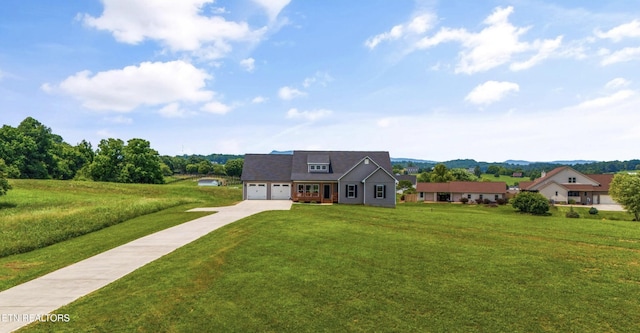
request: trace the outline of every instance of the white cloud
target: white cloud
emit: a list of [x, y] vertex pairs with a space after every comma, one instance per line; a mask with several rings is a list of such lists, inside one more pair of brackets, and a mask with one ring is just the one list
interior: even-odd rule
[[501, 100], [509, 93], [519, 91], [519, 85], [515, 83], [509, 82], [488, 81], [475, 87], [465, 98], [465, 100], [478, 105], [488, 105]]
[[333, 81], [333, 77], [326, 72], [322, 72], [318, 71], [312, 76], [307, 78], [303, 81], [303, 85], [305, 88], [309, 88], [312, 84], [318, 84], [324, 86], [326, 86], [329, 82]]
[[430, 13], [423, 13], [416, 16], [410, 21], [406, 23], [394, 26], [390, 31], [376, 35], [367, 39], [364, 44], [370, 49], [373, 49], [378, 46], [381, 42], [395, 40], [408, 36], [415, 35], [419, 35], [424, 33], [433, 27], [433, 25], [436, 20], [436, 16]]
[[589, 100], [585, 101], [574, 107], [576, 109], [581, 110], [590, 109], [601, 110], [605, 110], [613, 106], [618, 105], [638, 95], [635, 91], [631, 90], [620, 90], [610, 95]]
[[291, 87], [285, 86], [281, 88], [280, 88], [278, 92], [278, 95], [281, 99], [286, 100], [291, 100], [298, 97], [302, 97], [307, 95], [306, 93], [297, 89]]
[[630, 81], [623, 78], [616, 78], [606, 83], [605, 88], [610, 89], [615, 89], [623, 87], [625, 87], [631, 84], [631, 82]]
[[510, 69], [514, 71], [528, 69], [548, 58], [556, 52], [562, 43], [562, 36], [558, 36], [555, 40], [546, 40], [542, 41], [536, 40], [533, 44], [533, 48], [539, 50], [536, 54], [527, 60], [522, 62], [515, 62], [510, 65]]
[[82, 21], [88, 26], [101, 30], [105, 30], [111, 32], [117, 41], [130, 44], [137, 44], [149, 39], [157, 41], [172, 51], [201, 51], [197, 54], [209, 58], [219, 58], [231, 50], [230, 42], [246, 41], [251, 42], [258, 41], [266, 31], [265, 29], [252, 30], [246, 22], [238, 22], [228, 21], [221, 16], [204, 16], [202, 10], [207, 5], [212, 4], [215, 0], [102, 0], [104, 7], [102, 15], [98, 17], [93, 17], [87, 14], [81, 16]]
[[[512, 6], [508, 7], [497, 7], [483, 22], [485, 26], [480, 32], [470, 32], [463, 28], [456, 29], [444, 27], [431, 36], [423, 36], [431, 27], [433, 20], [414, 21], [409, 24], [397, 25], [388, 32], [371, 37], [365, 42], [366, 46], [372, 49], [382, 42], [400, 39], [409, 35], [409, 27], [413, 27], [412, 34], [421, 37], [413, 43], [408, 52], [431, 48], [447, 42], [457, 42], [462, 46], [458, 54], [458, 62], [454, 69], [456, 73], [472, 74], [485, 71], [507, 63], [511, 63], [510, 69], [516, 71], [530, 68], [557, 53], [564, 56], [571, 56], [576, 52], [560, 52], [562, 41], [562, 35], [552, 39], [537, 39], [530, 42], [521, 39], [531, 27], [517, 27], [509, 22], [509, 17], [514, 11]], [[522, 60], [517, 58], [527, 57]]]
[[383, 128], [388, 128], [397, 124], [399, 120], [398, 118], [392, 117], [385, 117], [387, 118], [382, 118], [377, 121], [376, 124], [378, 127]]
[[258, 96], [254, 98], [253, 98], [251, 102], [254, 104], [261, 104], [266, 102], [267, 100], [268, 99], [262, 96]]
[[598, 54], [603, 56], [603, 59], [601, 61], [601, 65], [605, 66], [613, 64], [622, 62], [626, 62], [636, 60], [640, 60], [640, 47], [627, 47], [620, 50], [610, 53], [605, 49], [601, 49]]
[[595, 35], [600, 38], [605, 39], [609, 39], [615, 42], [618, 42], [625, 38], [640, 37], [640, 20], [634, 20], [630, 22], [620, 25], [609, 30], [604, 32], [599, 29], [595, 31]]
[[318, 109], [309, 111], [300, 111], [296, 108], [292, 108], [288, 110], [286, 118], [293, 119], [304, 119], [310, 121], [314, 121], [328, 116], [332, 114], [331, 110], [322, 109]]
[[251, 58], [247, 58], [240, 61], [240, 65], [248, 72], [253, 72], [255, 68], [255, 59]]
[[180, 103], [171, 103], [161, 108], [158, 112], [162, 117], [169, 118], [181, 118], [186, 117], [186, 116], [188, 112], [182, 108], [181, 107]]
[[232, 110], [232, 107], [217, 101], [214, 101], [207, 103], [200, 109], [203, 111], [210, 113], [222, 115], [227, 113]]
[[271, 21], [275, 20], [281, 11], [289, 4], [291, 0], [252, 0], [256, 3], [264, 8], [268, 15]]
[[171, 62], [144, 62], [137, 66], [128, 66], [122, 69], [100, 72], [94, 75], [88, 71], [79, 72], [63, 81], [55, 87], [48, 84], [43, 84], [42, 89], [46, 91], [57, 90], [72, 96], [81, 101], [84, 107], [94, 110], [106, 110], [128, 112], [140, 106], [152, 106], [181, 101], [186, 102], [203, 102], [210, 101], [215, 93], [205, 89], [205, 82], [212, 77], [205, 72], [184, 61], [173, 61]]

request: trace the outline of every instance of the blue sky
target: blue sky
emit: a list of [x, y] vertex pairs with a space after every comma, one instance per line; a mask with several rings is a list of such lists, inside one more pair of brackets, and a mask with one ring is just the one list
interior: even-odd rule
[[516, 159], [543, 161], [576, 159], [607, 160], [639, 158], [636, 147], [640, 137], [640, 4], [636, 1], [463, 1], [459, 0], [423, 1], [390, 0], [348, 1], [244, 0], [228, 1], [196, 0], [72, 0], [68, 1], [4, 0], [0, 12], [0, 123], [15, 126], [29, 115], [39, 120], [72, 145], [86, 138], [96, 146], [102, 138], [146, 138], [160, 154], [261, 153], [291, 149], [388, 150], [393, 157], [409, 157], [443, 161], [461, 157], [485, 161]]

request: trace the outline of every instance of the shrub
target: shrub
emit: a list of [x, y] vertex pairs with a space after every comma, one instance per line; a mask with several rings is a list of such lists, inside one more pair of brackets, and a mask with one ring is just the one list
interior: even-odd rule
[[483, 203], [487, 205], [491, 203], [491, 200], [487, 198], [485, 198], [484, 200], [483, 198]]
[[573, 207], [571, 207], [569, 212], [568, 212], [564, 215], [568, 218], [578, 218], [581, 216], [578, 213], [573, 210]]
[[573, 199], [569, 199], [568, 202], [568, 204], [573, 205], [571, 204], [576, 204], [576, 201]]
[[528, 213], [536, 215], [545, 215], [549, 210], [549, 203], [547, 199], [539, 193], [533, 192], [521, 192], [514, 197], [511, 201], [513, 207], [517, 209], [521, 212]]
[[593, 207], [592, 206], [589, 210], [589, 214], [594, 215], [598, 214], [598, 212], [599, 212], [597, 208]]
[[500, 205], [505, 205], [507, 202], [507, 200], [502, 198], [498, 198], [496, 201], [497, 204]]
[[467, 204], [469, 200], [469, 199], [465, 197], [461, 197], [459, 201], [463, 204]]

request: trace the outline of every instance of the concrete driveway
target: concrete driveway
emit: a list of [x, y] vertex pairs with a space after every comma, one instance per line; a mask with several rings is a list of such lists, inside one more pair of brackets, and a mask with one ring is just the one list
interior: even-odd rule
[[556, 203], [556, 206], [560, 206], [571, 207], [569, 206], [578, 207], [594, 207], [598, 209], [600, 211], [625, 211], [625, 210], [621, 205], [617, 204], [604, 204], [584, 205], [577, 204], [571, 205], [557, 205]]
[[290, 210], [292, 201], [261, 201], [243, 201], [233, 206], [195, 209], [190, 211], [217, 211], [218, 213], [196, 219], [146, 236], [30, 281], [7, 290], [0, 292], [0, 333], [11, 332], [40, 319], [56, 320], [60, 326], [65, 324], [65, 319], [72, 322], [73, 318], [46, 316], [51, 312], [114, 281], [155, 260], [223, 226], [248, 216], [268, 210]]

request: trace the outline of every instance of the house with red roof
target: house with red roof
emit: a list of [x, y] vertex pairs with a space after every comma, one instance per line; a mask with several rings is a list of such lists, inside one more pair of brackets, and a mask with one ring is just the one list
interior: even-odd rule
[[459, 202], [461, 198], [465, 198], [472, 202], [479, 202], [488, 199], [492, 201], [505, 198], [507, 190], [507, 186], [505, 182], [481, 182], [459, 181], [452, 181], [444, 183], [432, 183], [422, 182], [418, 183], [416, 187], [418, 194], [418, 200], [428, 202]]
[[616, 204], [608, 193], [610, 184], [613, 178], [614, 174], [584, 174], [567, 166], [562, 166], [545, 173], [539, 178], [531, 182], [520, 182], [520, 190], [538, 192], [550, 200], [559, 203], [566, 203], [572, 200], [578, 203], [587, 205], [594, 204]]

